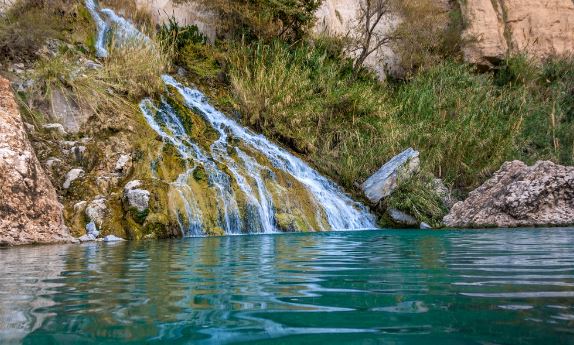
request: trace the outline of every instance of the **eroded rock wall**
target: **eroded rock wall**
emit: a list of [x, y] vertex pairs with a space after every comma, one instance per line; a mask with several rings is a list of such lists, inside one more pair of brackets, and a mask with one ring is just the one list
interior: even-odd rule
[[456, 203], [444, 220], [445, 225], [451, 227], [491, 227], [556, 226], [568, 226], [574, 224], [574, 167], [563, 166], [547, 161], [539, 161], [531, 167], [520, 161], [505, 162], [500, 170], [481, 186], [469, 194], [468, 198], [463, 202]]
[[11, 90], [9, 81], [0, 76], [0, 241], [0, 245], [12, 245], [21, 244], [69, 242], [73, 240], [64, 224], [62, 212], [63, 206], [58, 202], [56, 192], [43, 170], [27, 137], [24, 126]]
[[541, 59], [550, 56], [574, 54], [574, 2], [570, 0], [474, 0], [470, 1], [460, 1], [462, 11], [466, 27], [462, 37], [467, 41], [463, 50], [466, 61], [489, 67], [511, 54], [520, 53], [525, 53], [533, 57]]

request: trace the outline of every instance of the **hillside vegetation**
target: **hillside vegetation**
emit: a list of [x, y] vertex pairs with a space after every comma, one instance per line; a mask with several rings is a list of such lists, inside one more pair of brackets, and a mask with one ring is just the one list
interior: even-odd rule
[[[402, 56], [404, 77], [381, 82], [368, 70], [354, 67], [353, 60], [345, 55], [346, 38], [318, 37], [309, 33], [319, 1], [289, 1], [281, 2], [233, 0], [229, 1], [202, 1], [203, 6], [217, 14], [220, 20], [217, 41], [210, 45], [194, 25], [182, 27], [173, 21], [152, 31], [166, 52], [150, 59], [146, 51], [120, 51], [107, 61], [104, 69], [85, 76], [90, 80], [59, 78], [70, 74], [66, 69], [71, 52], [61, 52], [54, 60], [37, 59], [42, 91], [61, 83], [72, 86], [79, 103], [100, 104], [132, 103], [139, 97], [156, 94], [159, 75], [170, 68], [170, 63], [185, 70], [188, 81], [198, 85], [221, 108], [247, 125], [288, 147], [356, 196], [360, 196], [359, 184], [394, 155], [409, 147], [420, 151], [422, 170], [412, 181], [404, 181], [399, 192], [379, 207], [396, 207], [434, 225], [439, 225], [446, 209], [431, 187], [434, 176], [441, 178], [460, 199], [480, 184], [507, 160], [520, 159], [529, 163], [541, 159], [549, 159], [562, 164], [574, 164], [574, 59], [562, 58], [534, 62], [523, 56], [513, 56], [493, 71], [480, 72], [460, 59], [460, 32], [462, 25], [457, 8], [447, 13], [427, 8], [426, 1], [405, 1], [400, 10], [406, 20], [397, 29], [398, 40], [392, 43]], [[78, 25], [78, 19], [87, 16], [80, 2], [51, 2], [21, 1], [0, 25], [0, 48], [7, 60], [29, 59], [41, 44], [39, 32], [80, 45], [89, 54], [93, 54], [93, 37], [85, 32], [94, 25]], [[137, 23], [150, 23], [138, 12]], [[117, 93], [99, 92], [112, 87]], [[84, 88], [92, 88], [97, 94], [84, 92]], [[71, 8], [77, 15], [68, 17]], [[97, 99], [81, 98], [96, 95]], [[129, 0], [124, 6], [134, 6]]]

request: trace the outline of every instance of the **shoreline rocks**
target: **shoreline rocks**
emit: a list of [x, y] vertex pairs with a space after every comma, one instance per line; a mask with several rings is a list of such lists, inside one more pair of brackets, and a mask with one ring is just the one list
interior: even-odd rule
[[360, 186], [364, 194], [372, 203], [377, 203], [391, 194], [398, 186], [399, 179], [407, 179], [419, 170], [419, 152], [411, 148], [409, 148], [394, 157], [386, 163]]
[[76, 241], [69, 233], [63, 218], [63, 207], [58, 201], [56, 191], [43, 170], [27, 137], [26, 131], [11, 90], [9, 81], [0, 77], [0, 176], [3, 180], [0, 186], [0, 245], [12, 245], [42, 243], [67, 243]]
[[574, 167], [562, 166], [549, 161], [539, 161], [531, 167], [520, 161], [511, 161], [503, 164], [493, 177], [471, 193], [465, 201], [456, 203], [444, 220], [445, 226], [458, 228], [499, 227], [563, 226], [574, 225]]

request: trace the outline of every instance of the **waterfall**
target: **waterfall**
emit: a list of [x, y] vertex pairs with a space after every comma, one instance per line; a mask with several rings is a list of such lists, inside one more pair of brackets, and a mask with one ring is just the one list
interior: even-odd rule
[[[334, 183], [320, 174], [303, 161], [286, 150], [246, 128], [213, 107], [199, 90], [184, 86], [173, 77], [164, 74], [163, 79], [166, 86], [166, 94], [158, 102], [147, 98], [141, 101], [139, 107], [148, 124], [161, 138], [164, 144], [173, 147], [185, 163], [184, 171], [173, 181], [167, 181], [170, 185], [170, 197], [173, 201], [173, 211], [185, 235], [204, 235], [210, 228], [217, 227], [225, 234], [248, 233], [269, 233], [278, 231], [311, 230], [344, 230], [371, 229], [376, 227], [375, 217], [369, 213], [365, 206], [353, 200]], [[116, 43], [131, 40], [150, 41], [128, 21], [109, 9], [98, 10], [93, 0], [86, 0], [86, 5], [97, 24], [96, 53], [102, 57], [107, 56], [105, 34], [113, 24], [113, 33]], [[190, 113], [184, 116], [196, 117], [195, 121], [202, 121], [214, 131], [215, 139], [202, 145], [193, 138], [189, 127], [197, 125], [194, 121], [186, 126], [182, 121], [183, 114], [172, 105], [176, 98]], [[99, 12], [104, 13], [107, 20], [101, 18]]]

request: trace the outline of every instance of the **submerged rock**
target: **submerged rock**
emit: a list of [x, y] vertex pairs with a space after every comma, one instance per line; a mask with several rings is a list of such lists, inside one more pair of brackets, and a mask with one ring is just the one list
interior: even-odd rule
[[409, 148], [393, 158], [385, 164], [374, 174], [365, 181], [361, 187], [365, 195], [372, 203], [376, 203], [388, 196], [398, 187], [399, 179], [406, 179], [411, 177], [419, 168], [419, 152], [411, 148]]
[[491, 227], [550, 226], [565, 226], [574, 224], [574, 167], [566, 167], [547, 161], [540, 161], [530, 167], [520, 161], [505, 162], [500, 170], [481, 186], [469, 194], [468, 198], [463, 202], [456, 203], [444, 220], [445, 225], [451, 227]]
[[73, 242], [74, 238], [70, 236], [63, 220], [63, 207], [58, 201], [56, 191], [41, 166], [28, 139], [17, 105], [10, 89], [10, 82], [0, 77], [0, 174], [2, 181], [0, 185], [0, 245], [8, 245], [40, 243]]
[[118, 237], [114, 235], [107, 235], [109, 236], [105, 236], [103, 240], [105, 242], [111, 242], [126, 241], [122, 238]]

